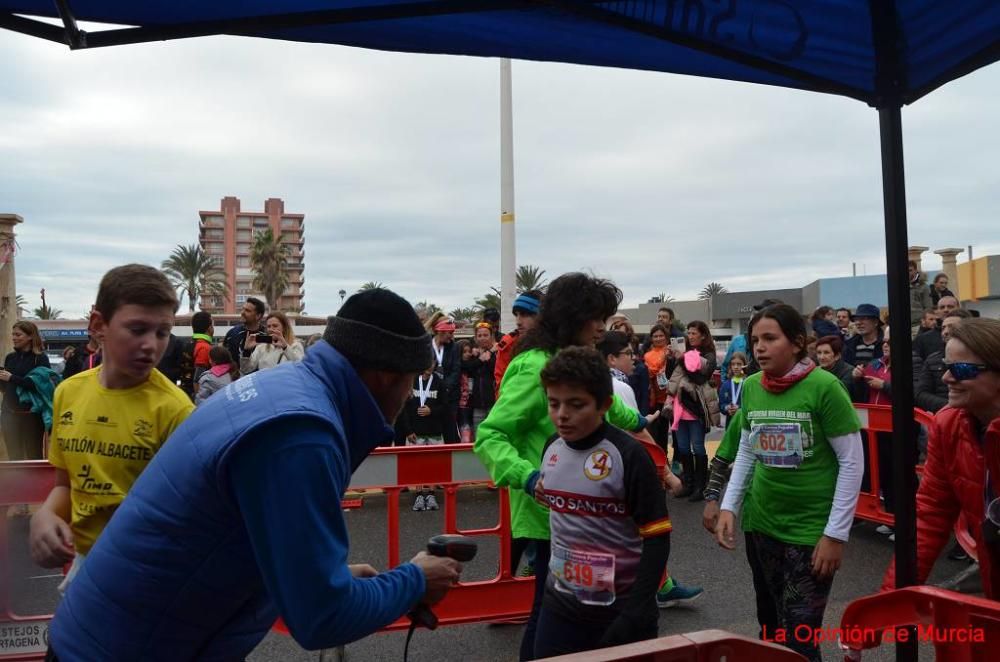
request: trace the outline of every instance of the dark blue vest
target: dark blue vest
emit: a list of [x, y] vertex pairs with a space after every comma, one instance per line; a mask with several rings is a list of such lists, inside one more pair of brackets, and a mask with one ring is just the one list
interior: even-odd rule
[[352, 472], [389, 429], [372, 396], [344, 357], [323, 341], [311, 348], [304, 361], [245, 376], [208, 400], [179, 427], [136, 482], [91, 551], [58, 610], [49, 635], [55, 651], [63, 660], [242, 660], [266, 634], [279, 614], [267, 593], [253, 555], [249, 539], [228, 483], [227, 459], [253, 428], [287, 417], [311, 416], [330, 427], [331, 443], [342, 443], [351, 466], [344, 466], [343, 486], [348, 484]]

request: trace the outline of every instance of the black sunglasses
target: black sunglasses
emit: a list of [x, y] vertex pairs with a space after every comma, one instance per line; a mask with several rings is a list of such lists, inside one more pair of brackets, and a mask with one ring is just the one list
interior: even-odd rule
[[944, 362], [943, 365], [956, 381], [965, 381], [975, 379], [980, 373], [992, 370], [989, 366], [983, 364], [979, 364], [967, 362]]

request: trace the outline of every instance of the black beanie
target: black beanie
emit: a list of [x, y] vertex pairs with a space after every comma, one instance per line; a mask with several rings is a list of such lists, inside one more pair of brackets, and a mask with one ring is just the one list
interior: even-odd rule
[[404, 299], [390, 290], [379, 288], [360, 292], [350, 297], [342, 306], [336, 316], [329, 317], [323, 339], [346, 357], [355, 367], [402, 373], [422, 372], [432, 364], [432, 352], [431, 337], [421, 323], [411, 305]]

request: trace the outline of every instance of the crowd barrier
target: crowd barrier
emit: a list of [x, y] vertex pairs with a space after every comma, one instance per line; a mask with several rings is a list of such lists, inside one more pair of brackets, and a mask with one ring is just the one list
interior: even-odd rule
[[[894, 515], [886, 511], [879, 496], [881, 488], [879, 470], [879, 459], [877, 433], [884, 432], [892, 432], [892, 407], [887, 405], [855, 404], [855, 409], [860, 421], [863, 433], [863, 441], [867, 446], [867, 452], [870, 483], [870, 490], [860, 492], [855, 516], [860, 519], [890, 526], [894, 526]], [[954, 532], [956, 539], [963, 548], [973, 559], [977, 558], [975, 541], [969, 532], [969, 526], [962, 515], [956, 521]], [[914, 420], [920, 425], [926, 426], [934, 419], [933, 414], [914, 407]], [[918, 464], [917, 473], [922, 474], [923, 466]]]
[[936, 662], [984, 662], [997, 659], [997, 646], [1000, 642], [1000, 603], [982, 598], [965, 595], [933, 587], [917, 586], [890, 591], [861, 598], [850, 603], [844, 612], [838, 634], [845, 652], [845, 660], [852, 661], [862, 659], [861, 651], [906, 640], [933, 645]]
[[48, 625], [52, 615], [36, 615], [26, 616], [15, 613], [12, 608], [10, 590], [10, 552], [8, 508], [20, 504], [35, 504], [44, 502], [55, 483], [55, 469], [45, 461], [0, 462], [0, 661], [43, 660], [47, 645]]
[[627, 645], [550, 658], [546, 658], [545, 662], [732, 662], [763, 660], [770, 662], [804, 662], [806, 658], [799, 654], [777, 644], [761, 641], [719, 630], [705, 630], [681, 635], [673, 635]]

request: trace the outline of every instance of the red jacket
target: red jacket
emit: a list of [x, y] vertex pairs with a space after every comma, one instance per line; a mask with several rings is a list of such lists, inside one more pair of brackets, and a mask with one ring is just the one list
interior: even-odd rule
[[[993, 576], [994, 564], [998, 561], [983, 547], [981, 526], [984, 518], [984, 488], [988, 461], [994, 497], [1000, 496], [1000, 419], [992, 420], [981, 443], [978, 438], [975, 421], [968, 411], [946, 407], [938, 412], [929, 428], [929, 438], [924, 472], [917, 493], [917, 539], [918, 583], [924, 583], [948, 540], [960, 513], [964, 515], [976, 543], [984, 592], [987, 598], [1000, 599], [1000, 572]], [[895, 588], [895, 567], [893, 561], [884, 577], [882, 590]]]
[[499, 397], [499, 391], [503, 377], [509, 364], [513, 357], [514, 351], [520, 335], [515, 331], [504, 335], [495, 347], [494, 383], [495, 389], [495, 395], [498, 400]]

